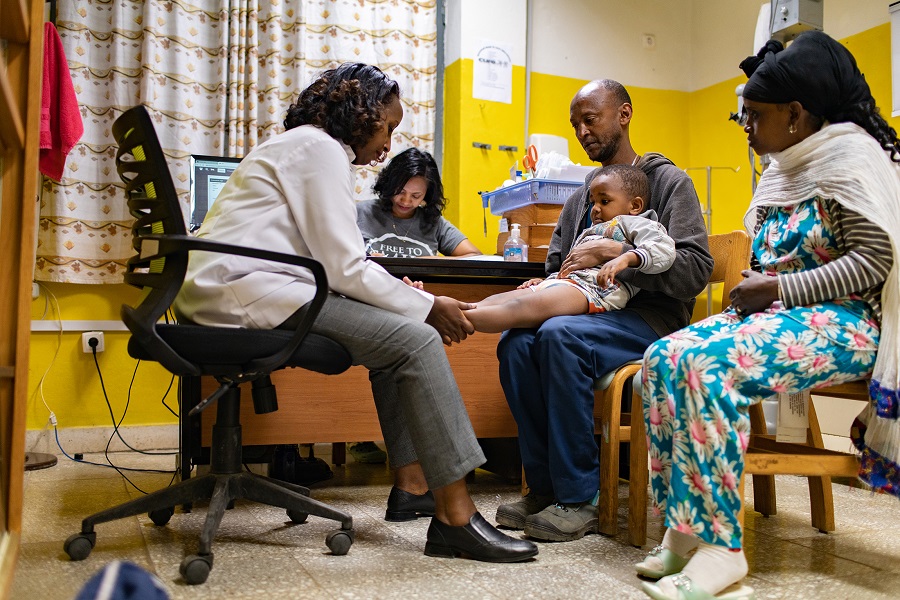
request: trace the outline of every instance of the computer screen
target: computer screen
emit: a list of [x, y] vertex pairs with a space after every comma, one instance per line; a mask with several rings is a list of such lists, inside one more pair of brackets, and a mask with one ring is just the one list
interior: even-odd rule
[[198, 155], [192, 155], [190, 160], [191, 168], [190, 194], [191, 208], [191, 231], [198, 229], [202, 223], [206, 214], [213, 204], [224, 185], [241, 160], [240, 158], [221, 157]]

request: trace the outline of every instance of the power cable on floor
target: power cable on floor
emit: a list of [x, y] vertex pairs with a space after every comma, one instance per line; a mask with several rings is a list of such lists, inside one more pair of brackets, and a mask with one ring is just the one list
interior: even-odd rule
[[[58, 356], [62, 343], [63, 328], [58, 300], [52, 292], [45, 286], [38, 282], [37, 284], [43, 291], [45, 295], [45, 300], [44, 311], [40, 318], [41, 321], [47, 316], [48, 310], [53, 314], [55, 313], [57, 324], [58, 322], [57, 344], [50, 362], [40, 378], [32, 394], [31, 398], [39, 397], [48, 412], [48, 419], [47, 423], [55, 426], [56, 420], [55, 414], [47, 402], [43, 390], [43, 386], [46, 379]], [[35, 440], [36, 445], [39, 440]]]

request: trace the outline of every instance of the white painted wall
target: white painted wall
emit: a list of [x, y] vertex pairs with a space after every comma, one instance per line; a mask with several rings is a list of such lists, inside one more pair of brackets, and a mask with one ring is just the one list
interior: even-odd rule
[[[526, 0], [446, 0], [445, 64], [449, 65], [461, 58], [474, 59], [481, 39], [512, 45], [513, 50], [512, 57], [514, 65], [524, 66], [526, 61]], [[559, 0], [564, 3], [569, 0]]]
[[[691, 0], [693, 19], [691, 26], [693, 55], [690, 91], [703, 88], [740, 75], [738, 64], [746, 56], [758, 50], [753, 48], [754, 31], [759, 8], [766, 2], [759, 0]], [[824, 0], [823, 22], [824, 31], [838, 40], [889, 22], [889, 0]]]
[[[738, 65], [747, 56], [755, 53], [758, 49], [754, 47], [754, 35], [760, 7], [765, 3], [761, 0], [692, 0], [694, 18], [691, 25], [691, 36], [694, 51], [692, 64], [691, 83], [689, 91], [700, 89], [743, 75]], [[834, 2], [839, 0], [825, 0]]]
[[[688, 89], [690, 85], [691, 65], [691, 0], [532, 0], [534, 7], [533, 71], [580, 79], [611, 78], [627, 85], [667, 89]], [[642, 47], [642, 34], [653, 34], [656, 40], [656, 48], [651, 50]]]
[[[532, 53], [532, 71], [580, 79], [611, 78], [631, 86], [688, 91], [701, 89], [740, 75], [738, 64], [744, 57], [754, 52], [753, 43], [757, 15], [763, 0], [531, 0], [533, 6], [534, 24]], [[525, 65], [526, 0], [447, 0], [447, 65], [461, 57], [473, 59], [478, 39], [484, 38], [513, 44], [515, 65]], [[824, 31], [839, 39], [853, 35], [889, 21], [889, 0], [824, 0]], [[655, 35], [655, 50], [642, 47], [644, 34]]]
[[889, 4], [895, 0], [825, 0], [824, 9], [824, 30], [835, 38], [844, 38], [861, 32], [889, 21]]

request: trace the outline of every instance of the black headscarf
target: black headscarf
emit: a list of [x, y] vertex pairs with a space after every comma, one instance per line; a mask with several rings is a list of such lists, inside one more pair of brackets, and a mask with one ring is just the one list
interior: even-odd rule
[[860, 71], [852, 54], [841, 44], [821, 31], [808, 31], [801, 34], [785, 50], [781, 43], [773, 40], [766, 43], [756, 56], [749, 57], [740, 63], [740, 67], [749, 78], [743, 89], [743, 98], [759, 102], [780, 104], [798, 101], [808, 112], [834, 123], [847, 121], [851, 107], [867, 102], [874, 102], [868, 84]]

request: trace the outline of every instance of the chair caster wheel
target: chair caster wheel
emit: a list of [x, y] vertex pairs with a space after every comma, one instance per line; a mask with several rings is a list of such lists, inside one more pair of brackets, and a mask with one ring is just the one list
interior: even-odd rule
[[80, 561], [86, 559], [90, 554], [96, 542], [96, 533], [87, 534], [82, 533], [70, 535], [64, 543], [64, 550], [71, 560], [76, 561]]
[[309, 515], [308, 513], [292, 509], [287, 509], [287, 516], [293, 523], [297, 524], [301, 524], [306, 522]]
[[184, 558], [180, 565], [179, 571], [182, 577], [188, 585], [196, 585], [203, 584], [207, 579], [212, 567], [213, 557], [211, 553], [208, 555], [189, 555]]
[[354, 540], [354, 533], [353, 529], [347, 530], [342, 529], [330, 532], [326, 538], [326, 545], [331, 551], [333, 555], [341, 556], [347, 554]]
[[168, 507], [166, 508], [151, 510], [148, 514], [149, 517], [155, 525], [161, 527], [167, 524], [174, 513], [174, 507]]

